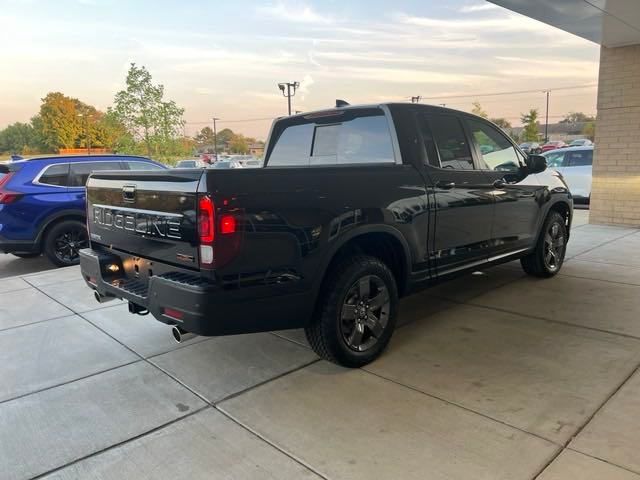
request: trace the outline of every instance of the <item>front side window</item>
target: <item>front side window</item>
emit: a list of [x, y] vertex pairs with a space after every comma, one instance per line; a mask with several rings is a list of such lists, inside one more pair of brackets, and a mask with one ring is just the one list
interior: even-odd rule
[[328, 119], [321, 117], [308, 123], [286, 127], [278, 139], [268, 159], [267, 166], [318, 165], [342, 165], [372, 163], [394, 163], [395, 159], [391, 135], [387, 120], [382, 111], [376, 109], [359, 115], [359, 112], [349, 112], [349, 116], [345, 118], [333, 116], [335, 123], [324, 123]]
[[440, 167], [445, 169], [468, 170], [474, 169], [473, 161], [468, 143], [461, 123], [459, 119], [453, 116], [447, 115], [434, 115], [429, 117], [431, 129], [435, 140], [439, 155], [440, 163]]
[[69, 186], [76, 187], [85, 187], [88, 177], [93, 171], [104, 170], [119, 170], [120, 166], [119, 162], [85, 162], [81, 163], [70, 164]]
[[48, 166], [38, 180], [38, 183], [43, 184], [57, 186], [68, 186], [69, 174], [69, 164], [59, 164]]
[[566, 159], [565, 162], [568, 167], [588, 166], [592, 166], [593, 156], [593, 150], [582, 150], [580, 151], [575, 151], [567, 152], [565, 156]]
[[467, 122], [474, 141], [481, 155], [481, 162], [480, 167], [484, 170], [507, 171], [517, 171], [520, 167], [519, 157], [514, 147], [505, 135], [489, 124], [475, 119], [468, 119]]

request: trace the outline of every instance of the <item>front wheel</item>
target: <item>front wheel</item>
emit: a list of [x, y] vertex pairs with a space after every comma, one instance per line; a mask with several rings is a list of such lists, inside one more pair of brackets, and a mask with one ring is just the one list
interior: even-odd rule
[[568, 235], [565, 219], [558, 212], [552, 211], [549, 214], [544, 223], [543, 228], [533, 252], [520, 260], [524, 271], [529, 275], [546, 278], [556, 275], [560, 270], [563, 264], [566, 251], [566, 246]]
[[44, 253], [51, 262], [57, 266], [69, 266], [79, 264], [79, 250], [88, 247], [88, 238], [86, 228], [83, 222], [75, 220], [65, 220], [54, 225], [46, 234], [44, 240]]
[[397, 286], [393, 275], [387, 266], [377, 258], [364, 255], [357, 255], [350, 258], [329, 273], [317, 311], [311, 324], [305, 330], [308, 341], [315, 352], [324, 359], [347, 367], [358, 367], [368, 364], [380, 355], [387, 346], [395, 327], [398, 302]]

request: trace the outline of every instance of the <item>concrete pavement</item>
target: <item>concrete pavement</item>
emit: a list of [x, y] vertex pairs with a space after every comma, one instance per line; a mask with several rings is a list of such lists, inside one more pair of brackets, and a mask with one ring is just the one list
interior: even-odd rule
[[569, 256], [561, 275], [549, 280], [528, 279], [515, 263], [468, 276], [402, 300], [401, 324], [385, 355], [364, 369], [347, 370], [319, 360], [309, 349], [300, 331], [194, 339], [183, 345], [173, 344], [167, 327], [149, 317], [129, 316], [123, 303], [97, 304], [79, 280], [77, 267], [0, 280], [0, 476], [10, 479], [159, 478], [274, 478], [531, 479], [640, 480], [637, 446], [640, 442], [640, 262], [636, 262], [640, 241], [639, 230], [588, 225], [576, 221]]

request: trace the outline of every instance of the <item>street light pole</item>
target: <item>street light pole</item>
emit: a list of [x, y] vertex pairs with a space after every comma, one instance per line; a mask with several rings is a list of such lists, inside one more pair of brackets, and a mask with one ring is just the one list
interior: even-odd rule
[[[278, 86], [283, 96], [287, 98], [288, 106], [288, 115], [291, 116], [291, 97], [295, 96], [296, 89], [300, 86], [300, 82], [294, 81], [296, 82], [286, 82], [278, 83]], [[286, 88], [286, 93], [284, 92]]]
[[545, 123], [545, 143], [548, 142], [548, 126], [549, 120], [548, 122], [549, 116], [549, 102], [550, 92], [548, 89], [546, 92], [545, 90], [546, 96], [546, 102]]
[[217, 117], [213, 117], [212, 120], [213, 120], [214, 132], [214, 154], [215, 162], [219, 161], [218, 160], [217, 141], [217, 130], [216, 121], [220, 119]]

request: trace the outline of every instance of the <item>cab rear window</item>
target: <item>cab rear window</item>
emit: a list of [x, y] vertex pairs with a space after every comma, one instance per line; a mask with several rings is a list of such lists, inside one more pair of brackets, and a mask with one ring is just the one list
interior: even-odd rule
[[325, 165], [345, 165], [379, 163], [394, 163], [395, 159], [390, 129], [386, 117], [380, 108], [359, 109], [331, 112], [326, 115], [314, 114], [304, 117], [295, 117], [292, 121], [284, 120], [277, 124], [272, 135], [274, 144], [266, 160], [267, 166], [302, 166]]

